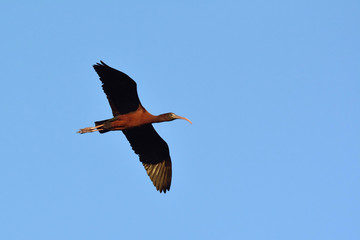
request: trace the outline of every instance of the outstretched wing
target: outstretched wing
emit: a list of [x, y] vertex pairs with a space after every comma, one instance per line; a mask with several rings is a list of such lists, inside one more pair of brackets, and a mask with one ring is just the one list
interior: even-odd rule
[[[160, 137], [151, 124], [147, 124], [134, 128], [123, 130], [123, 132], [130, 144], [132, 148], [139, 157], [151, 180], [158, 191], [166, 193], [170, 189], [172, 174], [172, 169], [168, 146], [166, 142]], [[104, 91], [107, 96], [110, 105], [114, 116], [131, 112], [136, 111], [141, 103], [138, 96], [136, 82], [124, 73], [108, 66], [103, 62], [101, 61], [93, 66], [103, 84], [102, 86]]]
[[170, 189], [172, 174], [172, 167], [171, 160], [167, 143], [161, 138], [151, 124], [147, 124], [134, 128], [127, 129], [122, 131], [126, 137], [135, 153], [139, 155], [140, 160], [145, 168], [151, 180], [158, 191], [166, 193], [166, 191]]
[[137, 87], [136, 82], [129, 77], [129, 76], [122, 72], [108, 66], [103, 62], [101, 61], [93, 66], [95, 70], [99, 76], [101, 81], [103, 84], [102, 86], [104, 91], [107, 96], [110, 105], [114, 116], [121, 114], [125, 114], [131, 112], [136, 111], [140, 103], [137, 91]]

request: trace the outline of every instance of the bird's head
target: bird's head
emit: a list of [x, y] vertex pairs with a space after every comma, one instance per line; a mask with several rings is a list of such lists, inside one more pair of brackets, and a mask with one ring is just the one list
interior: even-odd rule
[[182, 119], [187, 121], [191, 124], [193, 123], [188, 119], [184, 117], [179, 116], [173, 113], [167, 113], [165, 114], [164, 114], [166, 121], [172, 121], [176, 119]]

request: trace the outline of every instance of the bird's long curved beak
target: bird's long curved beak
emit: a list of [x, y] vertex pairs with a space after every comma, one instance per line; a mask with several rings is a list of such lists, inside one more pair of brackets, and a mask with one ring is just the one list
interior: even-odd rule
[[178, 119], [182, 119], [187, 121], [191, 124], [193, 123], [188, 119], [187, 118], [176, 115], [176, 117], [174, 118]]

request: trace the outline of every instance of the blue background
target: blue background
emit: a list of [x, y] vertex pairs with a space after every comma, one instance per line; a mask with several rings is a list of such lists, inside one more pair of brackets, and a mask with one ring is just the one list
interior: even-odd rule
[[[249, 1], [2, 1], [0, 5], [1, 126], [0, 197], [0, 239], [77, 239], [277, 239], [360, 239], [360, 126], [360, 46], [360, 1], [333, 1], [329, 0], [275, 1], [256, 0]], [[156, 124], [155, 128], [169, 145], [173, 162], [173, 179], [171, 191], [166, 194], [158, 193], [121, 132], [79, 135], [75, 133], [79, 128], [92, 126], [94, 121], [112, 117], [111, 111], [92, 65], [100, 60], [125, 72], [137, 81], [140, 100], [150, 113], [159, 114], [170, 111], [193, 120], [193, 126], [184, 121]]]

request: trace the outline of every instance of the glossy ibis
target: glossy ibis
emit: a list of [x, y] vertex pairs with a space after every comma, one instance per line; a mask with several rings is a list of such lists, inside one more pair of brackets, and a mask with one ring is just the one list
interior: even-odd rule
[[109, 131], [121, 130], [129, 142], [133, 150], [138, 156], [151, 180], [158, 191], [166, 193], [170, 189], [172, 174], [172, 167], [171, 160], [167, 143], [160, 137], [152, 125], [152, 123], [156, 123], [178, 119], [183, 119], [191, 123], [188, 119], [177, 115], [173, 113], [167, 113], [156, 116], [149, 113], [142, 105], [138, 96], [136, 82], [124, 73], [108, 66], [102, 61], [93, 66], [99, 76], [102, 83], [102, 87], [106, 95], [113, 113], [113, 118], [101, 121], [96, 121], [94, 127], [89, 127], [78, 130], [79, 134], [98, 131], [100, 133], [105, 133]]

